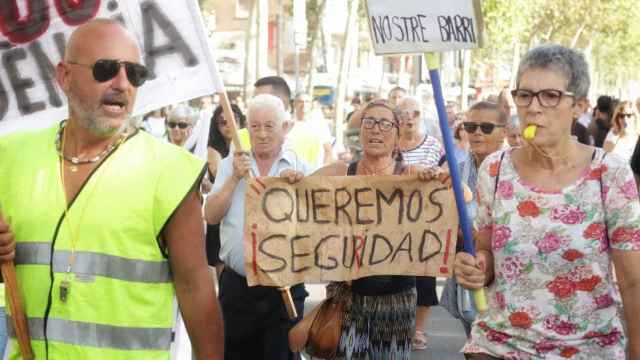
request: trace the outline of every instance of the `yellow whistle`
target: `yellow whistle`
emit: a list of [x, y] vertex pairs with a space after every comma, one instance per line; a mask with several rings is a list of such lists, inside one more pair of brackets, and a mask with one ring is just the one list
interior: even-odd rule
[[526, 140], [531, 140], [535, 137], [536, 133], [537, 127], [536, 125], [529, 125], [524, 129], [523, 134], [523, 138]]

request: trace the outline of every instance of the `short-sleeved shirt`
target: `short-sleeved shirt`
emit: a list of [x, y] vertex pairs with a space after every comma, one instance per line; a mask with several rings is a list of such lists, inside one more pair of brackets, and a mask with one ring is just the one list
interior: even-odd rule
[[[246, 186], [246, 182], [243, 178], [237, 185], [232, 195], [230, 207], [220, 223], [220, 238], [221, 242], [220, 259], [235, 272], [246, 277], [244, 266], [244, 251], [243, 240], [244, 218], [244, 207]], [[291, 151], [281, 151], [281, 152], [269, 171], [267, 176], [278, 176], [283, 170], [292, 169], [299, 171], [306, 175], [310, 173], [309, 165], [301, 158]], [[215, 193], [220, 190], [228, 178], [232, 176], [233, 172], [233, 156], [229, 156], [222, 160], [221, 164], [218, 169], [214, 185], [211, 193]], [[253, 174], [259, 174], [259, 170], [252, 154], [251, 159], [251, 166]]]
[[[640, 206], [635, 182], [628, 164], [614, 154], [605, 155], [601, 149], [597, 150], [590, 165], [576, 182], [557, 192], [544, 191], [521, 180], [512, 163], [512, 149], [508, 149], [500, 163], [501, 152], [491, 154], [481, 165], [478, 182], [479, 206], [475, 224], [477, 230], [491, 231], [491, 244], [494, 260], [495, 279], [487, 289], [488, 311], [478, 315], [472, 329], [471, 340], [464, 346], [463, 352], [479, 352], [506, 359], [570, 358], [575, 359], [624, 359], [627, 339], [622, 324], [620, 296], [613, 278], [610, 250], [640, 251]], [[499, 172], [497, 188], [495, 182]]]
[[610, 142], [614, 144], [614, 147], [611, 153], [616, 154], [628, 162], [630, 160], [634, 150], [638, 137], [637, 135], [634, 135], [628, 132], [623, 136], [615, 134], [610, 130], [605, 138], [605, 142]]
[[438, 139], [426, 134], [423, 140], [417, 147], [402, 152], [404, 162], [408, 165], [422, 165], [428, 168], [436, 167], [440, 158], [441, 158], [444, 153], [443, 147]]

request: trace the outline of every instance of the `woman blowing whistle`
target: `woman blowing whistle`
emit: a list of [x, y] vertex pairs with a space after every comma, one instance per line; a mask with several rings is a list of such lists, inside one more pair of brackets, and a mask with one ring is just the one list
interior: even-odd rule
[[[488, 156], [480, 167], [478, 180], [479, 208], [475, 221], [477, 258], [461, 252], [456, 256], [455, 275], [462, 286], [472, 290], [487, 286], [488, 311], [478, 316], [473, 325], [471, 338], [462, 350], [468, 359], [518, 359], [553, 358], [596, 359], [639, 359], [640, 355], [640, 207], [634, 179], [628, 164], [615, 155], [577, 142], [571, 136], [572, 119], [586, 100], [589, 86], [588, 66], [581, 53], [556, 45], [548, 45], [533, 49], [521, 61], [517, 76], [517, 86], [512, 95], [525, 130], [523, 134], [527, 145], [498, 152]], [[611, 261], [615, 266], [619, 289], [615, 284]]]

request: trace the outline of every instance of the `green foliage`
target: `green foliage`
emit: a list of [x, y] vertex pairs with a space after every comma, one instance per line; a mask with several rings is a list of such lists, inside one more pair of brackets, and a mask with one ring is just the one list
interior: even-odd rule
[[482, 8], [485, 25], [485, 47], [475, 53], [474, 64], [501, 64], [506, 67], [512, 61], [514, 42], [520, 42], [522, 53], [534, 46], [544, 43], [557, 43], [567, 46], [572, 46], [581, 50], [591, 50], [591, 65], [606, 83], [612, 84], [619, 78], [631, 80], [640, 68], [640, 24], [637, 20], [640, 16], [637, 0], [483, 0]]

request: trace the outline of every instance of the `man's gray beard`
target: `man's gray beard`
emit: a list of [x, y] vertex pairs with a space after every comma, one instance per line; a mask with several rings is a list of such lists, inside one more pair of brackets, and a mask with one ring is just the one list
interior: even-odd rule
[[69, 108], [71, 108], [73, 102], [76, 106], [75, 114], [82, 127], [86, 129], [92, 134], [97, 137], [106, 139], [111, 137], [118, 133], [121, 133], [125, 131], [130, 121], [131, 114], [127, 114], [120, 127], [114, 128], [108, 125], [110, 120], [106, 119], [102, 119], [95, 113], [99, 110], [87, 111], [84, 103], [76, 99], [78, 98], [69, 97]]
[[122, 133], [127, 127], [129, 123], [129, 116], [124, 118], [122, 123], [119, 127], [115, 128], [108, 125], [108, 121], [103, 121], [98, 117], [89, 116], [82, 120], [83, 121], [83, 125], [89, 132], [97, 137], [104, 138], [108, 138], [114, 136], [115, 134]]

